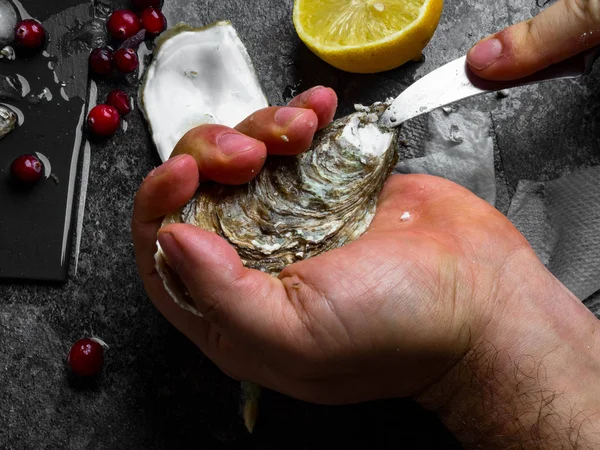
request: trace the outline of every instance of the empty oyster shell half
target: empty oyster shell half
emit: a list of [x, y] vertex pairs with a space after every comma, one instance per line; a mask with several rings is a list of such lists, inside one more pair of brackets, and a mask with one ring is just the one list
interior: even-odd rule
[[[182, 209], [166, 217], [163, 223], [188, 223], [216, 233], [226, 239], [237, 251], [246, 267], [257, 269], [276, 276], [289, 264], [312, 257], [355, 240], [366, 231], [374, 215], [378, 195], [397, 161], [397, 130], [382, 127], [377, 121], [389, 104], [380, 102], [337, 120], [317, 134], [310, 150], [298, 156], [269, 157], [264, 167], [254, 180], [243, 186], [230, 186], [213, 183], [202, 184], [193, 199]], [[184, 286], [169, 266], [165, 255], [159, 247], [156, 257], [157, 269], [172, 297], [183, 308], [200, 316]]]
[[163, 162], [167, 160], [176, 145], [186, 132], [197, 126], [208, 123], [216, 123], [232, 127], [236, 125], [253, 112], [268, 106], [268, 102], [259, 82], [247, 51], [231, 23], [227, 21], [220, 21], [203, 28], [196, 28], [180, 23], [166, 31], [157, 39], [152, 61], [145, 74], [138, 96], [142, 111], [151, 131], [153, 141]]

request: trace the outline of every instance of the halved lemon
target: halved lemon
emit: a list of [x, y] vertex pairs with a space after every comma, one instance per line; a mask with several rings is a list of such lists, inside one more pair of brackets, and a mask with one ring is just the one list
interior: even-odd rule
[[419, 59], [438, 26], [443, 7], [443, 0], [294, 0], [293, 23], [299, 37], [317, 56], [338, 69], [356, 73], [374, 73], [393, 69], [411, 60]]

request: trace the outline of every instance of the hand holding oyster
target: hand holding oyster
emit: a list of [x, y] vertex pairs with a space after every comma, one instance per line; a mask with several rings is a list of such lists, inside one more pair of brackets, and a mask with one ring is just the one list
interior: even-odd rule
[[[397, 131], [380, 126], [379, 118], [389, 104], [379, 102], [369, 107], [358, 107], [355, 113], [337, 120], [317, 133], [309, 150], [296, 156], [269, 156], [262, 170], [248, 183], [236, 186], [213, 183], [202, 183], [195, 195], [185, 207], [166, 216], [162, 224], [187, 223], [215, 233], [227, 240], [240, 256], [245, 266], [265, 272], [276, 277], [287, 266], [342, 246], [357, 239], [366, 231], [375, 213], [377, 197], [397, 161]], [[158, 43], [154, 59], [147, 72], [140, 97], [157, 149], [165, 161], [179, 140], [192, 128], [205, 124], [222, 124], [233, 126], [247, 115], [267, 105], [246, 52], [230, 24], [221, 22], [207, 28], [196, 30], [180, 25], [164, 35]], [[156, 266], [167, 290], [177, 304], [189, 312], [201, 316], [184, 285], [173, 270], [160, 247], [156, 255]], [[244, 414], [247, 427], [251, 430], [255, 425], [257, 386], [245, 385], [247, 402]], [[242, 68], [232, 67], [226, 60], [233, 61]], [[230, 111], [235, 111], [238, 116], [230, 117]], [[177, 86], [168, 91], [164, 86]]]

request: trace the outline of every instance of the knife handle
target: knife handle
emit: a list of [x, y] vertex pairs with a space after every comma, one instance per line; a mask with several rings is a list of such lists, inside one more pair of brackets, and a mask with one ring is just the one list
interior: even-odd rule
[[495, 91], [538, 83], [543, 81], [574, 78], [589, 74], [593, 68], [595, 62], [600, 56], [600, 46], [595, 46], [581, 53], [561, 62], [549, 66], [527, 77], [509, 81], [495, 81], [485, 80], [477, 76], [467, 67], [467, 75], [471, 83], [478, 88], [487, 91]]

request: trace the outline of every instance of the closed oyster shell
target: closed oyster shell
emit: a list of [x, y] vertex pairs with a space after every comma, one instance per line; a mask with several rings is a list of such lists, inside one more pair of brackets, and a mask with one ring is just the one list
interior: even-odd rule
[[[397, 130], [382, 127], [377, 121], [389, 104], [379, 102], [369, 107], [360, 107], [357, 112], [334, 121], [331, 125], [317, 133], [310, 149], [301, 155], [269, 157], [261, 171], [253, 181], [241, 186], [231, 186], [212, 183], [202, 184], [192, 200], [180, 210], [166, 217], [163, 224], [176, 223], [188, 223], [216, 233], [227, 240], [237, 251], [245, 266], [277, 276], [286, 266], [342, 246], [360, 237], [367, 229], [375, 213], [377, 197], [397, 161]], [[159, 247], [156, 257], [157, 269], [169, 293], [182, 308], [200, 316], [184, 286], [169, 266], [165, 255]]]

